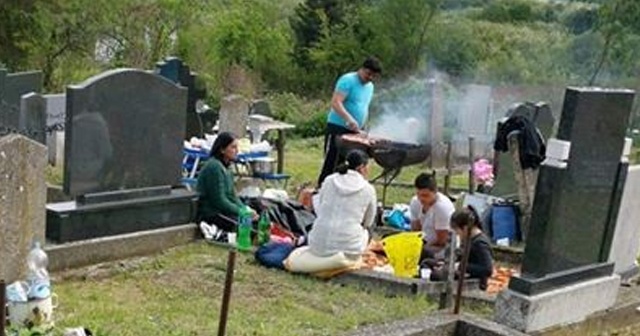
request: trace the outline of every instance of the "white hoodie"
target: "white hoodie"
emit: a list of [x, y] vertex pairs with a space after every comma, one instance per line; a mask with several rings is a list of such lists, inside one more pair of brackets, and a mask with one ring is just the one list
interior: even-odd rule
[[366, 248], [368, 234], [365, 228], [370, 226], [374, 223], [376, 212], [376, 192], [373, 186], [359, 173], [353, 170], [349, 170], [346, 174], [335, 173], [326, 178], [319, 193], [318, 205], [316, 209], [317, 217], [309, 234], [309, 249], [315, 255], [321, 257], [330, 256], [339, 252], [351, 255], [361, 255]]

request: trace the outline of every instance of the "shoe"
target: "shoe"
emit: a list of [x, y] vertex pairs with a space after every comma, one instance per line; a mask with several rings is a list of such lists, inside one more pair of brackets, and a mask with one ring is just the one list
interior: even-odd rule
[[199, 225], [201, 231], [203, 235], [206, 240], [211, 240], [214, 238], [215, 232], [214, 232], [212, 227], [205, 222], [203, 220]]

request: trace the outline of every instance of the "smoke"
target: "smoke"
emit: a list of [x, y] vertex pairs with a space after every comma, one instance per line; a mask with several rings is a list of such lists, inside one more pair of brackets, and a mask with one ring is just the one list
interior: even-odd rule
[[416, 94], [407, 94], [406, 92], [399, 95], [390, 96], [389, 93], [393, 94], [393, 91], [381, 94], [376, 107], [369, 132], [370, 136], [385, 138], [393, 141], [417, 144], [427, 143], [429, 140], [429, 128], [428, 101]]
[[454, 137], [459, 138], [466, 138], [471, 135], [481, 137], [495, 128], [489, 127], [491, 116], [491, 87], [479, 85], [452, 84], [444, 73], [434, 72], [420, 77], [412, 77], [402, 81], [387, 82], [374, 99], [371, 122], [370, 135], [389, 139], [394, 141], [421, 144], [435, 142], [452, 141]]

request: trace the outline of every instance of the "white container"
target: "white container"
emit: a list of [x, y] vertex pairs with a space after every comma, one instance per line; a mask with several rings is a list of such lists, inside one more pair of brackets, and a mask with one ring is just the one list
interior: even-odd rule
[[546, 154], [546, 158], [551, 158], [556, 160], [565, 161], [569, 158], [571, 143], [567, 141], [560, 140], [555, 138], [550, 138], [547, 143]]
[[633, 143], [633, 139], [631, 138], [625, 138], [625, 140], [622, 153], [622, 161], [628, 161], [628, 158], [631, 153]]
[[45, 327], [52, 326], [54, 322], [53, 315], [53, 311], [58, 305], [58, 299], [55, 293], [44, 299], [31, 300], [27, 302], [17, 302], [9, 301], [7, 304], [9, 315], [9, 320], [12, 326], [24, 327], [29, 325], [36, 326], [43, 326]]

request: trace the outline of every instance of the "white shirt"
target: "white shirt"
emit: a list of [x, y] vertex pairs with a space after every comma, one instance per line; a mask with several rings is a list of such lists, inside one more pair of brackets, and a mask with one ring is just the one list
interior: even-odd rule
[[448, 197], [438, 192], [436, 195], [437, 199], [435, 203], [425, 212], [422, 205], [416, 196], [413, 197], [410, 203], [410, 213], [412, 221], [419, 220], [421, 224], [424, 235], [424, 240], [429, 243], [436, 241], [437, 236], [436, 231], [441, 230], [450, 230], [450, 218], [455, 210], [454, 205]]

